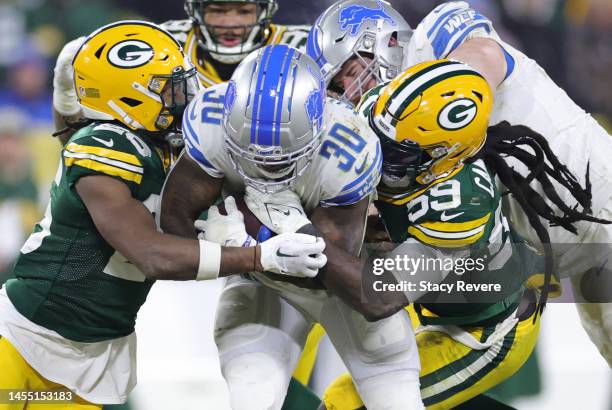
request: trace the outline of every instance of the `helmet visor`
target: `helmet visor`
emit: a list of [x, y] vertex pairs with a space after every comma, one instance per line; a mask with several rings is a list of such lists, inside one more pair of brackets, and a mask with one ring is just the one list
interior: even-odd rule
[[[174, 131], [180, 132], [181, 130], [183, 112], [188, 104], [198, 91], [199, 85], [196, 76], [196, 69], [192, 67], [186, 70], [183, 67], [179, 66], [174, 68], [171, 74], [167, 75], [156, 75], [152, 77], [149, 88], [151, 91], [158, 92], [161, 98], [162, 104], [162, 108], [157, 123], [159, 127], [165, 129], [171, 125]], [[163, 84], [161, 91], [158, 88]]]
[[427, 167], [431, 160], [429, 154], [417, 144], [411, 141], [407, 140], [400, 142], [396, 142], [385, 136], [380, 137], [383, 158], [382, 169], [382, 183], [390, 188], [397, 189], [410, 189], [417, 185], [416, 179]]

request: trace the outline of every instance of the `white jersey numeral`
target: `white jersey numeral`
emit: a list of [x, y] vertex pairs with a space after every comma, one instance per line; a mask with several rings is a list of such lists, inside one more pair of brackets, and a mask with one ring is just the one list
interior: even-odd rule
[[[428, 212], [430, 208], [435, 211], [443, 211], [453, 209], [457, 207], [461, 204], [460, 186], [460, 182], [456, 180], [450, 180], [441, 183], [435, 186], [424, 194], [417, 197], [412, 200], [407, 204], [408, 210], [408, 219], [413, 223]], [[428, 194], [436, 199], [430, 201]], [[449, 197], [451, 198], [438, 199], [443, 197]]]

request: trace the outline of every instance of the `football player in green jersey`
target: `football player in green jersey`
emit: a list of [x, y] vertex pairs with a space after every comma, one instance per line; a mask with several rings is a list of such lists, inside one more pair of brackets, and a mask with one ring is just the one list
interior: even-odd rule
[[[184, 108], [196, 90], [195, 71], [185, 60], [181, 45], [165, 31], [152, 23], [128, 21], [105, 26], [88, 37], [78, 51], [73, 61], [75, 86], [82, 109], [91, 120], [73, 135], [63, 150], [61, 162], [51, 189], [50, 202], [44, 217], [22, 248], [14, 270], [15, 279], [8, 281], [0, 294], [0, 389], [68, 390], [72, 399], [46, 405], [45, 409], [101, 409], [101, 404], [123, 403], [136, 382], [135, 359], [136, 350], [134, 328], [137, 313], [156, 279], [175, 280], [208, 279], [255, 270], [312, 277], [325, 262], [323, 241], [305, 234], [280, 237], [258, 247], [246, 233], [241, 215], [232, 199], [226, 200], [226, 224], [209, 228], [234, 232], [238, 240], [225, 247], [202, 240], [190, 240], [159, 232], [154, 219], [158, 196], [173, 158], [173, 140], [181, 137], [181, 119]], [[12, 409], [35, 409], [36, 404], [23, 402], [8, 406]]]
[[[310, 26], [306, 25], [286, 25], [276, 24], [271, 21], [278, 8], [277, 0], [185, 0], [184, 8], [189, 18], [167, 21], [161, 24], [183, 47], [186, 60], [196, 68], [196, 75], [202, 87], [208, 87], [228, 81], [238, 64], [252, 51], [266, 45], [279, 44], [286, 44], [304, 51]], [[83, 120], [83, 113], [78, 103], [73, 84], [71, 61], [83, 40], [82, 36], [66, 44], [57, 59], [54, 74], [53, 108], [58, 140], [64, 146], [74, 131]], [[317, 344], [323, 333], [317, 323], [314, 328], [304, 355], [295, 373], [296, 379], [303, 384], [308, 384]], [[221, 110], [212, 107], [208, 115], [213, 119], [220, 119]]]
[[[549, 215], [540, 207], [535, 195], [523, 190], [528, 184], [504, 164], [500, 154], [505, 149], [529, 163], [544, 158], [558, 169], [562, 169], [542, 139], [525, 127], [510, 127], [506, 124], [488, 129], [487, 124], [492, 105], [492, 92], [483, 76], [465, 64], [443, 60], [415, 65], [389, 84], [377, 87], [366, 94], [359, 110], [379, 136], [383, 153], [383, 175], [378, 188], [378, 206], [389, 235], [396, 246], [381, 266], [375, 259], [349, 263], [333, 277], [344, 283], [345, 300], [352, 300], [355, 305], [374, 300], [386, 302], [390, 313], [410, 303], [421, 364], [420, 383], [422, 404], [431, 409], [451, 408], [474, 398], [514, 373], [525, 361], [535, 345], [539, 325], [534, 292], [526, 289], [538, 286], [531, 283], [545, 267], [550, 275], [550, 262], [522, 245], [522, 241], [511, 231], [501, 208], [500, 193], [494, 182], [495, 171], [514, 195], [529, 196], [533, 206], [526, 205], [526, 212], [552, 218], [570, 229], [572, 217], [588, 217], [577, 213], [566, 218]], [[363, 404], [350, 378], [344, 375], [327, 390], [323, 402], [328, 409], [360, 409]], [[397, 267], [386, 267], [398, 258], [428, 263], [412, 271]], [[575, 181], [550, 170], [561, 183], [578, 193], [580, 188]], [[391, 409], [395, 408], [392, 396], [380, 399]], [[470, 295], [470, 289], [485, 288], [490, 292]], [[516, 144], [527, 144], [535, 154], [520, 150]], [[543, 169], [534, 168], [534, 178], [542, 178]], [[415, 287], [391, 288], [408, 282]], [[384, 281], [371, 280], [375, 271]], [[465, 299], [472, 303], [447, 303]], [[447, 297], [441, 289], [451, 289]], [[488, 131], [490, 140], [485, 144]]]
[[[483, 76], [468, 66], [455, 61], [438, 60], [416, 65], [388, 84], [376, 87], [365, 95], [359, 108], [379, 136], [383, 152], [383, 175], [378, 188], [379, 198], [377, 205], [391, 240], [399, 245], [389, 256], [406, 255], [417, 259], [427, 256], [457, 260], [453, 251], [465, 252], [474, 263], [473, 268], [433, 268], [407, 279], [417, 283], [416, 290], [405, 292], [406, 301], [412, 302], [410, 309], [421, 361], [420, 385], [422, 402], [429, 409], [448, 409], [470, 400], [490, 401], [481, 394], [516, 372], [529, 356], [537, 339], [539, 319], [533, 288], [541, 289], [540, 308], [548, 293], [559, 294], [559, 286], [552, 276], [552, 259], [548, 237], [538, 215], [571, 230], [572, 222], [579, 219], [602, 222], [574, 209], [564, 208], [566, 215], [557, 216], [544, 205], [543, 198], [529, 189], [528, 181], [507, 165], [503, 157], [509, 155], [519, 158], [532, 172], [532, 177], [545, 184], [549, 176], [573, 191], [583, 207], [589, 209], [587, 194], [549, 149], [544, 138], [526, 127], [503, 124], [486, 129], [492, 105], [492, 92]], [[527, 248], [511, 229], [501, 209], [500, 193], [494, 181], [495, 176], [516, 196], [539, 234], [547, 252], [544, 259]], [[341, 376], [326, 390], [324, 401], [326, 409], [365, 409], [349, 377]], [[481, 294], [469, 303], [439, 303], [442, 288], [462, 290], [453, 294], [469, 299], [464, 281], [470, 281], [473, 289], [486, 284], [498, 285], [499, 297]], [[407, 277], [395, 266], [390, 270], [398, 281]], [[552, 202], [559, 203], [553, 188], [546, 191]], [[553, 283], [542, 286], [543, 270]], [[485, 269], [478, 268], [479, 257], [484, 259]], [[545, 161], [553, 165], [549, 168], [538, 166]], [[431, 286], [419, 286], [423, 278]], [[533, 152], [521, 149], [521, 145], [529, 147]], [[489, 292], [498, 290], [487, 286]]]
[[237, 65], [251, 52], [265, 45], [286, 44], [304, 51], [310, 27], [305, 25], [281, 25], [272, 23], [272, 19], [278, 7], [276, 0], [185, 0], [185, 10], [190, 19], [184, 20], [172, 20], [162, 24], [177, 40], [184, 44], [186, 56], [197, 69], [200, 82], [205, 88], [229, 80]]
[[[390, 256], [408, 254], [412, 259], [420, 256], [457, 261], [459, 251], [468, 250], [460, 257], [474, 262], [474, 268], [461, 275], [458, 268], [451, 272], [429, 268], [409, 278], [418, 291], [408, 293], [421, 363], [420, 383], [422, 403], [429, 409], [448, 409], [473, 398], [513, 374], [529, 356], [537, 339], [539, 320], [534, 320], [535, 308], [524, 295], [523, 283], [533, 273], [537, 273], [536, 266], [526, 266], [521, 261], [523, 250], [516, 245], [501, 208], [500, 194], [494, 182], [494, 176], [482, 160], [474, 158], [485, 142], [488, 118], [492, 105], [492, 93], [484, 78], [466, 65], [446, 60], [416, 65], [385, 87], [378, 87], [367, 96], [360, 108], [380, 138], [383, 149], [383, 177], [378, 188], [379, 198], [377, 206], [392, 241], [400, 245]], [[436, 303], [439, 294], [437, 285], [461, 285], [463, 280], [474, 284], [495, 283], [500, 290], [498, 296], [481, 294], [476, 297], [465, 296], [473, 303]], [[363, 406], [350, 391], [351, 381], [344, 375], [327, 389], [324, 400], [328, 409], [356, 409]], [[484, 260], [488, 266], [480, 271], [477, 264]], [[398, 281], [407, 278], [393, 269]], [[454, 296], [466, 294], [455, 291]]]

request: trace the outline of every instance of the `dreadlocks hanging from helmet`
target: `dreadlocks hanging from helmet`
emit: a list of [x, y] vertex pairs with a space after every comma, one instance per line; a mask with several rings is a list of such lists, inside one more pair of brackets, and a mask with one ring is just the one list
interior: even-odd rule
[[[580, 221], [608, 224], [612, 222], [591, 216], [592, 197], [588, 163], [585, 178], [586, 182], [585, 187], [581, 186], [574, 175], [559, 160], [543, 136], [527, 127], [520, 125], [512, 125], [505, 121], [488, 128], [486, 142], [476, 158], [482, 158], [487, 166], [491, 169], [508, 190], [505, 194], [511, 194], [520, 205], [538, 236], [543, 246], [545, 254], [545, 277], [541, 292], [539, 310], [540, 314], [548, 297], [554, 268], [553, 256], [549, 233], [540, 218], [547, 220], [551, 226], [560, 226], [570, 232], [578, 234], [573, 223]], [[574, 206], [567, 205], [560, 197], [554, 185], [553, 180], [571, 193], [576, 202]], [[510, 156], [525, 166], [529, 172], [527, 176], [520, 175], [508, 160]], [[529, 184], [535, 180], [541, 185], [544, 195], [533, 189]], [[562, 213], [556, 213], [546, 202], [552, 202]]]

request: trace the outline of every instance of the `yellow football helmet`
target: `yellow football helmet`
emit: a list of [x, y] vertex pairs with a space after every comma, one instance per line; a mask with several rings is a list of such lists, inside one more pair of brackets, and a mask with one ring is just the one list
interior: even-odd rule
[[79, 101], [87, 118], [102, 120], [117, 120], [134, 130], [163, 131], [167, 134], [171, 131], [180, 132], [182, 114], [186, 105], [197, 90], [198, 85], [195, 79], [195, 68], [189, 66], [185, 59], [181, 45], [167, 32], [156, 25], [142, 21], [121, 21], [100, 28], [87, 38], [73, 59], [75, 85]]
[[420, 63], [410, 68], [383, 88], [370, 113], [370, 124], [380, 137], [383, 154], [383, 183], [390, 188], [406, 188], [417, 183], [423, 185], [448, 175], [477, 153], [484, 143], [493, 101], [492, 92], [487, 82], [477, 71], [462, 63], [446, 60]]

